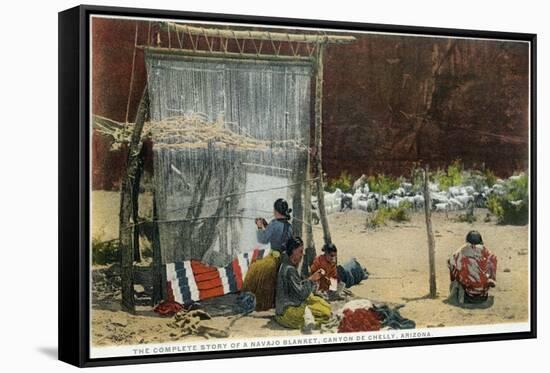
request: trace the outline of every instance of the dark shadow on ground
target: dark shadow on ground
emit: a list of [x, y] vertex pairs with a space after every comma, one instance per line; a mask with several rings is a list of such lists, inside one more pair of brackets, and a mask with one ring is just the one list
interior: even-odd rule
[[410, 298], [404, 297], [400, 298], [407, 302], [411, 302], [415, 301], [431, 299], [437, 299], [437, 296], [434, 298], [431, 297], [430, 294], [425, 294], [427, 295], [422, 295], [424, 296]]
[[274, 316], [272, 317], [270, 317], [268, 322], [266, 323], [267, 324], [261, 327], [264, 328], [272, 330], [284, 330], [288, 331], [293, 330], [285, 327], [276, 322]]
[[450, 299], [448, 298], [443, 301], [443, 303], [458, 307], [465, 309], [487, 309], [493, 306], [494, 302], [494, 296], [488, 296], [487, 300], [485, 302], [479, 303], [466, 303], [460, 304], [455, 300], [457, 299]]

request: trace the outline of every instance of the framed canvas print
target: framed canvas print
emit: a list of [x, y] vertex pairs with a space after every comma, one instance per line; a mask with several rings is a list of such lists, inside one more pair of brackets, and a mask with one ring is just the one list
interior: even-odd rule
[[78, 366], [89, 366], [234, 357], [525, 338], [536, 337], [535, 43], [536, 35], [526, 34], [105, 7], [81, 6], [59, 13], [59, 359]]

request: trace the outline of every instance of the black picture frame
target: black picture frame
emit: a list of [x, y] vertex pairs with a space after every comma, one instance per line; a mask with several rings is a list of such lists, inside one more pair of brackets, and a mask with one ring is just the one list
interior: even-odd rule
[[[59, 360], [81, 367], [242, 357], [395, 347], [536, 338], [537, 324], [537, 264], [536, 236], [537, 229], [536, 210], [537, 205], [536, 100], [537, 67], [536, 34], [487, 31], [329, 21], [190, 12], [166, 10], [127, 8], [83, 5], [59, 12], [59, 181]], [[399, 33], [405, 35], [415, 34], [441, 36], [464, 37], [525, 41], [530, 43], [530, 95], [530, 155], [531, 159], [530, 206], [530, 316], [531, 330], [526, 332], [386, 341], [259, 349], [113, 358], [92, 359], [89, 355], [89, 330], [90, 312], [88, 300], [90, 295], [90, 265], [88, 248], [90, 240], [90, 194], [89, 190], [90, 138], [89, 36], [91, 15], [101, 15], [201, 21], [232, 22], [280, 26], [312, 27], [316, 28]]]

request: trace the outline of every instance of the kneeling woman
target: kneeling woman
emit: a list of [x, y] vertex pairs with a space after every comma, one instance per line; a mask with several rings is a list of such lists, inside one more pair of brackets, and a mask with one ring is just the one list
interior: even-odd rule
[[270, 243], [271, 247], [271, 251], [269, 256], [258, 260], [251, 264], [245, 277], [241, 291], [245, 291], [252, 292], [256, 298], [256, 311], [262, 311], [270, 309], [274, 307], [276, 281], [277, 279], [277, 273], [280, 263], [280, 255], [284, 245], [292, 235], [292, 227], [289, 222], [291, 210], [285, 200], [281, 198], [276, 200], [274, 204], [274, 215], [275, 219], [268, 224], [261, 218], [256, 219], [257, 230], [257, 238], [259, 242], [265, 244]]
[[[303, 241], [298, 237], [290, 238], [286, 246], [285, 251], [282, 257], [277, 279], [276, 304], [276, 321], [280, 324], [289, 328], [298, 329], [312, 327], [307, 322], [313, 322], [317, 326], [330, 320], [331, 313], [331, 306], [322, 298], [313, 294], [318, 282], [323, 274], [323, 270], [320, 269], [314, 273], [307, 279], [303, 279], [298, 272], [297, 267], [303, 255]], [[305, 321], [312, 316], [313, 320]]]

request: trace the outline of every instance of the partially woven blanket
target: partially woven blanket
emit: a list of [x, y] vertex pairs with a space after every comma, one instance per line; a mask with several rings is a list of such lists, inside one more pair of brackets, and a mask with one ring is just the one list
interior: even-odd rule
[[257, 260], [269, 255], [270, 249], [256, 249], [251, 252], [242, 253], [235, 258], [227, 265], [223, 267], [208, 266], [199, 261], [195, 260], [166, 264], [167, 292], [167, 300], [174, 301], [184, 305], [202, 300], [240, 291], [250, 264]]

